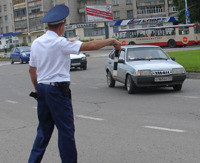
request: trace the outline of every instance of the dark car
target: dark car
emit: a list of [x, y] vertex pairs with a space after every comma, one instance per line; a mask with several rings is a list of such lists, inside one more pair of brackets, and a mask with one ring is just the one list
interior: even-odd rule
[[10, 55], [10, 61], [12, 65], [14, 62], [20, 62], [21, 64], [25, 62], [26, 63], [30, 62], [29, 61], [31, 48], [27, 46], [23, 46], [19, 47], [15, 47], [11, 50]]
[[70, 54], [71, 64], [71, 68], [82, 68], [84, 70], [88, 69], [87, 68], [87, 59], [86, 55], [84, 55], [81, 51], [79, 55], [74, 54]]

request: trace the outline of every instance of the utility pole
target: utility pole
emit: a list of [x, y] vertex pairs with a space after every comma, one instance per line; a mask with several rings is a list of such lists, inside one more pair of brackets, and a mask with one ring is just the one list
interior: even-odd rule
[[185, 12], [186, 20], [186, 24], [189, 24], [190, 22], [189, 13], [187, 4], [187, 0], [185, 0]]

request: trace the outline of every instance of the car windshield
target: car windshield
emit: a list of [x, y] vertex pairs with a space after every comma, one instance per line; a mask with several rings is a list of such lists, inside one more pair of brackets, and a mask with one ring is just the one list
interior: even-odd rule
[[20, 47], [19, 50], [20, 48], [20, 52], [30, 52], [31, 51], [30, 47]]
[[128, 48], [127, 51], [127, 61], [142, 60], [166, 60], [170, 58], [158, 47], [140, 47], [138, 48]]

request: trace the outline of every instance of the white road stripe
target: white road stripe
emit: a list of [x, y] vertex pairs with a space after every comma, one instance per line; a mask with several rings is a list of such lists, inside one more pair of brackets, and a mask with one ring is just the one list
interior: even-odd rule
[[199, 99], [200, 97], [196, 96], [182, 96], [182, 97], [194, 99]]
[[17, 104], [19, 102], [8, 100], [6, 100], [6, 102], [14, 104]]
[[82, 115], [76, 115], [76, 117], [87, 119], [99, 121], [103, 121], [105, 119], [91, 117]]
[[10, 63], [2, 63], [4, 64], [0, 64], [0, 66], [10, 65]]
[[177, 132], [181, 133], [188, 132], [185, 130], [176, 129], [166, 128], [154, 126], [143, 126], [143, 127], [151, 129], [161, 130], [173, 132]]

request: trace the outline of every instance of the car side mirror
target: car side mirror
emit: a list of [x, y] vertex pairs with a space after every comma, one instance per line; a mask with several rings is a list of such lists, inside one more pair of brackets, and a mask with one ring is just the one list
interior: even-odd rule
[[169, 57], [174, 61], [175, 61], [175, 57]]
[[122, 63], [125, 64], [125, 60], [124, 59], [120, 59], [119, 58], [118, 63]]

